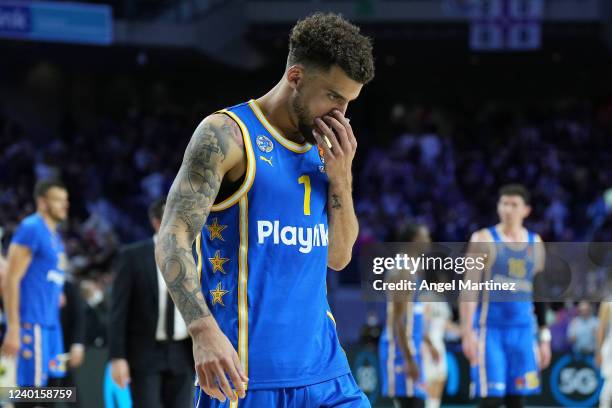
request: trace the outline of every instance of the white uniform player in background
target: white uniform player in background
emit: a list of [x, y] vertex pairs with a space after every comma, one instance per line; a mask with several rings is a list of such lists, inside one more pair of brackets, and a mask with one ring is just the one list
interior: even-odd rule
[[436, 296], [438, 299], [432, 299], [424, 304], [425, 331], [429, 341], [423, 344], [423, 363], [427, 388], [426, 408], [436, 408], [440, 407], [442, 397], [447, 377], [447, 369], [446, 350], [444, 340], [447, 329], [452, 329], [452, 312], [447, 302], [440, 296]]
[[612, 408], [612, 323], [612, 301], [601, 302], [599, 313], [599, 320], [600, 324], [598, 329], [596, 355], [596, 363], [600, 366], [601, 374], [604, 379], [604, 384], [600, 394], [600, 408]]

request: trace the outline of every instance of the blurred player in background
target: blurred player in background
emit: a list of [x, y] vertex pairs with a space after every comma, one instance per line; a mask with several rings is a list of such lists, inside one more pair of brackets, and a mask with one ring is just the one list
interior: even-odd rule
[[456, 327], [452, 322], [452, 311], [449, 305], [443, 296], [438, 295], [436, 299], [428, 299], [428, 302], [424, 302], [424, 310], [425, 332], [429, 341], [423, 348], [423, 362], [425, 381], [427, 385], [427, 396], [425, 408], [439, 408], [447, 377], [448, 370], [446, 356], [446, 348], [444, 339], [447, 329], [452, 329], [457, 330]]
[[[398, 408], [420, 408], [425, 406], [426, 390], [422, 360], [421, 346], [424, 342], [431, 345], [424, 332], [423, 303], [414, 297], [416, 291], [398, 291], [389, 294], [385, 326], [381, 335], [379, 345], [380, 368], [382, 377], [382, 395], [393, 398], [394, 406]], [[410, 224], [402, 228], [394, 240], [397, 242], [409, 242], [421, 244], [417, 248], [410, 246], [406, 252], [411, 256], [419, 256], [424, 245], [430, 242], [429, 230], [425, 227], [415, 224]], [[388, 282], [400, 282], [406, 279], [411, 280], [419, 279], [418, 274], [412, 274], [406, 270], [389, 270], [385, 279]], [[433, 359], [439, 359], [436, 349], [432, 347]]]
[[62, 377], [64, 373], [63, 344], [60, 320], [60, 296], [62, 292], [66, 262], [63, 242], [58, 231], [58, 225], [67, 219], [69, 203], [67, 189], [61, 182], [53, 180], [44, 180], [37, 183], [34, 190], [37, 212], [25, 218], [14, 233], [8, 252], [8, 260], [6, 280], [4, 291], [4, 306], [6, 311], [8, 329], [2, 345], [2, 351], [4, 355], [17, 357], [17, 386], [45, 386], [49, 377]]
[[[370, 407], [369, 402], [354, 380], [346, 356], [341, 347], [327, 299], [326, 282], [327, 267], [339, 271], [349, 263], [358, 231], [352, 196], [352, 163], [358, 142], [345, 115], [349, 102], [357, 98], [362, 88], [374, 75], [372, 44], [359, 29], [338, 15], [317, 13], [298, 22], [292, 30], [286, 67], [280, 82], [263, 97], [221, 111], [208, 117], [198, 126], [186, 150], [182, 165], [170, 191], [156, 248], [156, 258], [172, 296], [187, 324], [194, 343], [194, 357], [199, 385], [195, 403], [202, 407], [236, 406], [248, 380], [248, 391], [240, 406], [246, 408], [275, 407]], [[195, 240], [198, 257], [197, 269], [191, 251]]]
[[599, 315], [599, 326], [597, 336], [597, 346], [595, 356], [596, 363], [600, 368], [604, 383], [600, 393], [600, 397], [599, 408], [612, 408], [612, 337], [611, 333], [612, 327], [612, 301], [605, 301], [600, 304]]
[[484, 272], [473, 268], [466, 272], [465, 279], [476, 282], [489, 280], [516, 283], [517, 293], [507, 296], [505, 301], [490, 301], [497, 295], [491, 291], [483, 291], [479, 302], [462, 297], [460, 308], [463, 350], [472, 367], [472, 379], [471, 392], [473, 396], [481, 398], [480, 407], [487, 408], [501, 407], [516, 408], [524, 406], [524, 396], [540, 392], [539, 369], [545, 369], [550, 362], [550, 332], [545, 325], [545, 311], [538, 302], [536, 309], [537, 319], [540, 330], [539, 346], [536, 355], [533, 301], [533, 276], [544, 269], [544, 249], [539, 235], [524, 228], [522, 224], [530, 212], [528, 191], [521, 185], [505, 185], [500, 189], [497, 210], [501, 223], [475, 232], [471, 238], [467, 256], [477, 257], [487, 254]]

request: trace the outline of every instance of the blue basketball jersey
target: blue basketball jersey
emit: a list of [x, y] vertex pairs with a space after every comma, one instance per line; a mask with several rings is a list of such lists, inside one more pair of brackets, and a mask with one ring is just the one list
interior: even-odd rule
[[413, 357], [419, 368], [420, 378], [416, 381], [409, 378], [405, 370], [405, 360], [398, 343], [394, 335], [393, 324], [394, 317], [393, 313], [392, 302], [387, 303], [386, 323], [379, 341], [379, 349], [380, 367], [382, 383], [381, 390], [382, 395], [390, 397], [415, 397], [423, 399], [427, 396], [420, 348], [424, 337], [423, 304], [417, 300], [408, 303], [405, 320], [408, 345]]
[[234, 194], [213, 206], [206, 223], [196, 241], [196, 248], [202, 291], [209, 307], [221, 328], [235, 347], [249, 379], [249, 389], [259, 389], [305, 386], [335, 378], [350, 372], [346, 356], [341, 348], [326, 294], [327, 253], [328, 249], [327, 192], [328, 181], [317, 146], [297, 144], [287, 139], [270, 125], [255, 101], [251, 101], [220, 111], [237, 122], [242, 131], [247, 159], [247, 168], [243, 184]]
[[21, 323], [38, 324], [47, 327], [54, 327], [59, 326], [59, 299], [63, 289], [64, 279], [64, 272], [66, 265], [64, 246], [59, 234], [50, 230], [40, 215], [35, 213], [25, 218], [21, 223], [12, 238], [12, 242], [30, 248], [32, 259], [20, 284], [20, 317]]
[[510, 326], [532, 326], [534, 322], [533, 305], [533, 284], [535, 260], [535, 233], [528, 231], [528, 241], [524, 247], [518, 250], [511, 247], [503, 241], [495, 227], [487, 228], [493, 238], [495, 257], [493, 265], [485, 272], [485, 280], [492, 279], [497, 282], [511, 282], [516, 284], [516, 292], [503, 292], [489, 291], [483, 294], [476, 313], [474, 322], [476, 326], [486, 325], [503, 327]]

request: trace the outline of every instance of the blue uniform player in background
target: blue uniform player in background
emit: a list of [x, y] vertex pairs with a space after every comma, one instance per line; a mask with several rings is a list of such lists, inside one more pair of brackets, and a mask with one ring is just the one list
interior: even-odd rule
[[533, 287], [534, 275], [544, 269], [544, 249], [540, 236], [523, 228], [523, 222], [530, 212], [528, 192], [522, 185], [506, 185], [500, 189], [497, 211], [500, 219], [500, 224], [475, 232], [472, 236], [468, 253], [475, 257], [486, 255], [485, 270], [472, 269], [466, 272], [465, 279], [472, 282], [489, 281], [513, 283], [517, 289], [513, 292], [483, 291], [477, 303], [464, 292], [460, 306], [463, 351], [471, 364], [472, 383], [471, 388], [472, 397], [480, 397], [480, 407], [495, 408], [504, 405], [508, 408], [518, 408], [524, 405], [524, 396], [540, 392], [539, 371], [547, 367], [550, 362], [550, 331], [545, 327], [544, 309], [536, 307], [539, 329], [539, 342], [536, 341], [536, 322], [534, 318]]
[[[358, 28], [338, 15], [317, 13], [298, 22], [291, 31], [287, 63], [281, 79], [269, 92], [259, 98], [224, 110], [205, 118], [195, 131], [185, 153], [181, 167], [169, 193], [156, 248], [156, 259], [174, 301], [183, 316], [193, 340], [197, 382], [195, 403], [199, 407], [226, 407], [365, 408], [371, 405], [354, 380], [345, 354], [340, 345], [333, 316], [327, 301], [326, 278], [328, 269], [341, 270], [349, 263], [359, 230], [352, 199], [352, 164], [357, 146], [357, 139], [346, 115], [349, 102], [357, 98], [363, 86], [372, 79], [374, 72], [371, 42]], [[197, 265], [192, 255], [193, 243], [197, 254]]]
[[62, 335], [59, 317], [60, 305], [60, 297], [63, 287], [66, 262], [64, 246], [57, 230], [58, 224], [66, 220], [68, 209], [68, 192], [60, 181], [44, 180], [37, 183], [34, 190], [37, 212], [23, 219], [13, 236], [9, 249], [4, 301], [8, 328], [2, 346], [2, 354], [17, 357], [17, 386], [46, 386], [49, 377], [59, 378], [65, 374]]
[[[423, 303], [416, 298], [415, 291], [399, 291], [390, 293], [387, 305], [386, 322], [379, 343], [380, 372], [382, 381], [381, 395], [392, 398], [396, 408], [420, 408], [425, 406], [426, 388], [421, 350], [423, 346], [428, 346], [436, 353], [425, 333], [424, 328]], [[401, 229], [393, 241], [400, 242], [411, 242], [421, 244], [410, 246], [406, 252], [411, 256], [419, 256], [425, 249], [430, 240], [429, 231], [425, 226], [410, 224]], [[386, 282], [399, 282], [403, 280], [418, 280], [420, 273], [413, 274], [405, 270], [391, 270], [386, 272]]]

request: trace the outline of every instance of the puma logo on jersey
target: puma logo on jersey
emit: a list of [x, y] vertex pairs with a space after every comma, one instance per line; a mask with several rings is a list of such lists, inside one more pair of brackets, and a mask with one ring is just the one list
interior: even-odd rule
[[257, 224], [258, 244], [263, 244], [268, 238], [272, 237], [274, 246], [281, 244], [289, 246], [299, 246], [300, 253], [310, 253], [313, 247], [324, 246], [328, 246], [328, 232], [324, 224], [318, 224], [313, 227], [281, 226], [279, 221], [258, 220]]
[[272, 160], [271, 158], [269, 159], [265, 157], [260, 155], [259, 158], [264, 161], [268, 163], [269, 165], [273, 167]]

